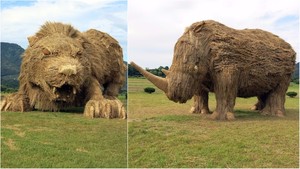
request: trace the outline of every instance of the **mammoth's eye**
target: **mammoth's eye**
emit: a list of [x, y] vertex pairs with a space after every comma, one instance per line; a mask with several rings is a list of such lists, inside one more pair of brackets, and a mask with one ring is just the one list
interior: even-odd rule
[[44, 55], [50, 55], [51, 52], [47, 49], [45, 48], [44, 47], [42, 51]]

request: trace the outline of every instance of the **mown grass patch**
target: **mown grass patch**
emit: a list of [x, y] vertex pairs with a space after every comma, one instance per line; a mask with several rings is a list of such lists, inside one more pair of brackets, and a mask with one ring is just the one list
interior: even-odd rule
[[[214, 121], [209, 119], [206, 115], [194, 114], [188, 113], [194, 101], [189, 101], [185, 104], [177, 104], [169, 101], [163, 93], [159, 92], [151, 94], [143, 93], [142, 89], [146, 86], [151, 86], [145, 79], [129, 79], [129, 86], [133, 86], [129, 92], [129, 106], [128, 141], [129, 167], [150, 168], [156, 168], [165, 167], [175, 168], [180, 167], [193, 168], [219, 167], [234, 168], [251, 167], [260, 168], [264, 167], [269, 168], [299, 168], [299, 98], [287, 98], [286, 108], [287, 110], [286, 117], [282, 118], [266, 116], [262, 116], [258, 112], [250, 110], [251, 106], [256, 103], [256, 98], [243, 99], [238, 97], [235, 108], [236, 121]], [[215, 105], [215, 99], [212, 93], [210, 95], [210, 109], [214, 111]]]
[[126, 120], [118, 119], [91, 119], [83, 117], [82, 112], [84, 108], [72, 108], [64, 112], [40, 112], [36, 111], [23, 113], [17, 112], [1, 112], [1, 167], [4, 168], [107, 168], [111, 167], [116, 168], [120, 167], [122, 168], [127, 167], [127, 124]]

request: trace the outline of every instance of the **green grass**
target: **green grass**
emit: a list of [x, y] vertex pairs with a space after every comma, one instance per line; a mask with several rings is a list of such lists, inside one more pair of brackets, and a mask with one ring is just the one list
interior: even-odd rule
[[[128, 111], [129, 111], [128, 128], [128, 161], [129, 167], [150, 168], [158, 168], [163, 167], [176, 168], [180, 167], [193, 168], [219, 167], [234, 168], [248, 167], [263, 168], [299, 168], [299, 97], [293, 98], [286, 97], [286, 117], [282, 118], [266, 116], [261, 115], [255, 111], [250, 111], [251, 106], [256, 103], [256, 98], [243, 99], [239, 97], [236, 102], [235, 111], [236, 120], [231, 122], [213, 121], [209, 119], [206, 115], [192, 114], [188, 112], [193, 103], [192, 99], [185, 104], [177, 104], [168, 100], [166, 96], [159, 90], [152, 94], [144, 93], [142, 88], [149, 87], [154, 87], [146, 80], [129, 78]], [[211, 111], [215, 109], [215, 101], [214, 94], [210, 93], [210, 106]], [[294, 90], [298, 92], [299, 85], [292, 85], [289, 90]]]
[[38, 112], [38, 111], [22, 113], [14, 112], [1, 112], [1, 167], [4, 168], [106, 168], [111, 167], [115, 168], [120, 167], [127, 167], [127, 124], [126, 120], [118, 119], [90, 119], [82, 116], [82, 108], [77, 109], [71, 109], [67, 112]]

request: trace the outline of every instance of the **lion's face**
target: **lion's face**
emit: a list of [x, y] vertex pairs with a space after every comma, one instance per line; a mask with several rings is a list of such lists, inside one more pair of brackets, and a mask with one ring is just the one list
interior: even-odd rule
[[65, 102], [70, 103], [74, 101], [76, 94], [80, 91], [82, 86], [89, 75], [91, 70], [90, 65], [85, 55], [86, 54], [84, 49], [79, 41], [63, 35], [55, 34], [50, 36], [45, 37], [40, 40], [26, 50], [24, 57], [30, 57], [29, 61], [26, 66], [26, 71], [28, 74], [28, 79], [29, 83], [32, 88], [41, 92], [52, 101], [59, 102]]

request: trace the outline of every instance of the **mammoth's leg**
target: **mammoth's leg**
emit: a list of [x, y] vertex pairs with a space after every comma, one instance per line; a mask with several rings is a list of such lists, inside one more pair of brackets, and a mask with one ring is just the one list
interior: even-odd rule
[[33, 106], [32, 108], [29, 103], [29, 97], [28, 99], [27, 95], [17, 92], [7, 96], [1, 101], [1, 111], [18, 111], [22, 112], [29, 111], [33, 110]]
[[261, 110], [265, 107], [267, 95], [265, 94], [257, 97], [258, 98], [258, 102], [250, 109], [252, 110]]
[[123, 104], [115, 97], [112, 96], [108, 98], [108, 97], [103, 96], [103, 95], [100, 84], [99, 83], [96, 79], [91, 79], [90, 83], [87, 87], [87, 100], [88, 100], [85, 106], [84, 112], [84, 116], [95, 118], [99, 117], [104, 118], [121, 118], [125, 119], [126, 118], [125, 111]]
[[230, 120], [236, 119], [235, 118], [233, 112], [234, 104], [235, 106], [235, 101], [237, 94], [237, 88], [238, 82], [237, 81], [238, 77], [236, 73], [234, 68], [224, 68], [222, 71], [217, 73], [215, 77], [215, 84], [214, 88], [216, 97], [217, 104], [215, 112], [211, 115], [212, 119], [225, 120], [225, 119]]
[[202, 114], [207, 114], [209, 113], [208, 100], [208, 93], [210, 92], [203, 90], [197, 95], [194, 95], [194, 105], [191, 109], [190, 111], [191, 113]]
[[264, 115], [272, 115], [282, 117], [285, 115], [285, 110], [284, 106], [285, 102], [285, 94], [288, 88], [290, 80], [290, 77], [288, 76], [284, 78], [276, 88], [267, 95], [265, 103], [265, 107], [261, 110], [261, 113]]

